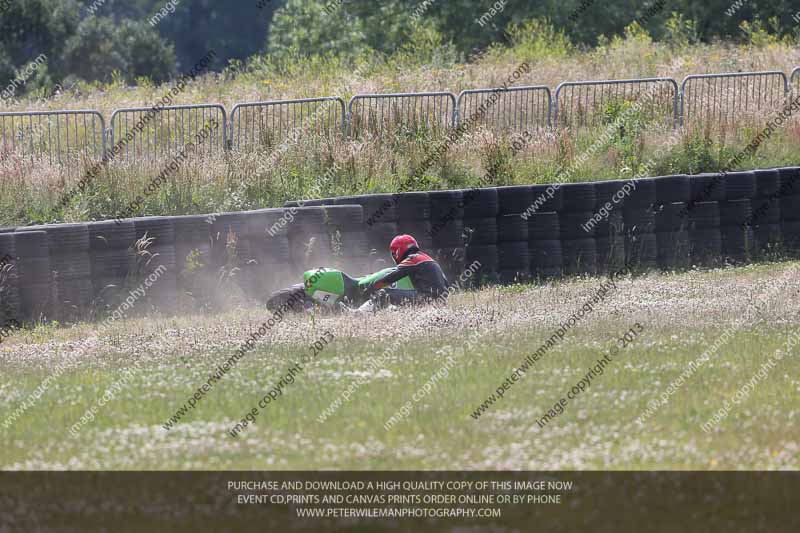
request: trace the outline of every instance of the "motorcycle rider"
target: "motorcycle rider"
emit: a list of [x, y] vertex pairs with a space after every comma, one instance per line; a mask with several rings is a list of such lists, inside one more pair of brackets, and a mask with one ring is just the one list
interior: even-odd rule
[[[429, 256], [421, 251], [419, 245], [413, 236], [405, 234], [394, 237], [391, 242], [389, 249], [396, 266], [380, 278], [372, 282], [365, 290], [365, 295], [372, 295], [372, 301], [379, 306], [390, 304], [395, 305], [432, 300], [447, 292], [448, 282], [439, 264]], [[410, 278], [415, 290], [400, 290], [391, 288], [392, 284], [406, 276]]]

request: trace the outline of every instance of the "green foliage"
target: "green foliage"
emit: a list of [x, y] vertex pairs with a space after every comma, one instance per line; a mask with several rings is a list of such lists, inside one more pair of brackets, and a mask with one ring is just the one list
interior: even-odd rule
[[698, 38], [698, 25], [696, 21], [684, 18], [683, 13], [673, 12], [665, 24], [665, 32], [663, 40], [674, 50], [682, 50], [697, 42]]

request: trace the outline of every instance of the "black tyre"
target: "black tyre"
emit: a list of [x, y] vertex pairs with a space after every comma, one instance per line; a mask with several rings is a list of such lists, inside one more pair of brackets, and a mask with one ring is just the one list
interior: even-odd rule
[[625, 233], [629, 236], [643, 234], [654, 233], [656, 228], [655, 221], [655, 212], [650, 208], [637, 208], [626, 205], [624, 212], [624, 221]]
[[554, 185], [532, 185], [531, 190], [532, 203], [530, 211], [527, 209], [523, 212], [534, 214], [550, 212], [558, 212], [564, 209], [563, 198], [563, 191], [559, 185], [557, 189]]
[[395, 222], [398, 220], [397, 197], [391, 194], [376, 194], [372, 195], [348, 196], [336, 198], [334, 202], [335, 205], [350, 205], [354, 204], [361, 205], [363, 209], [364, 222], [370, 226], [374, 224]]
[[657, 268], [658, 249], [656, 233], [638, 233], [625, 240], [626, 260], [626, 264], [637, 269], [644, 270]]
[[299, 313], [309, 308], [313, 307], [313, 302], [306, 294], [302, 284], [298, 284], [289, 288], [280, 289], [272, 293], [267, 300], [267, 309], [271, 311], [283, 310], [284, 312], [288, 310]]
[[778, 250], [781, 246], [783, 242], [783, 238], [782, 229], [780, 224], [762, 224], [754, 228], [755, 248], [758, 254], [763, 254]]
[[289, 240], [291, 261], [297, 271], [302, 272], [318, 267], [327, 265], [330, 261], [332, 256], [331, 239], [330, 234], [326, 233], [308, 233], [301, 236], [292, 235]]
[[594, 211], [597, 201], [594, 183], [568, 183], [561, 185], [563, 210], [569, 212], [579, 212]]
[[50, 315], [51, 295], [53, 289], [48, 240], [47, 232], [43, 231], [16, 232], [15, 244], [18, 260], [17, 266], [21, 321], [37, 321]]
[[406, 193], [400, 193], [397, 202], [397, 212], [399, 220], [422, 220], [427, 221], [431, 219], [430, 200], [428, 192], [410, 192]]
[[747, 225], [754, 227], [765, 224], [780, 224], [781, 216], [780, 201], [776, 196], [771, 198], [755, 198], [750, 200], [752, 214], [750, 220], [746, 221]]
[[132, 248], [136, 240], [136, 233], [134, 219], [126, 219], [119, 221], [106, 221], [94, 222], [87, 224], [88, 228], [90, 250], [95, 251], [120, 250]]
[[464, 228], [462, 219], [457, 219], [445, 223], [442, 221], [431, 224], [431, 233], [434, 246], [438, 248], [464, 247]]
[[532, 267], [530, 273], [531, 271], [531, 278], [540, 281], [544, 281], [561, 278], [564, 274], [563, 267]]
[[[283, 209], [260, 209], [243, 212], [245, 221], [244, 230], [245, 235], [257, 242], [264, 239], [279, 235], [287, 235], [288, 227], [293, 221]], [[186, 221], [187, 231], [192, 231], [192, 237], [208, 240], [211, 227], [207, 224], [203, 226], [201, 217], [192, 217]], [[176, 241], [181, 230], [177, 219], [184, 217], [176, 217]]]
[[499, 202], [497, 189], [493, 188], [485, 188], [481, 189], [467, 189], [463, 190], [464, 218], [469, 219], [496, 217], [499, 212]]
[[791, 167], [786, 167], [778, 169], [780, 177], [780, 187], [778, 193], [780, 197], [787, 196], [796, 195], [800, 194], [800, 167], [796, 166]]
[[703, 228], [689, 231], [690, 245], [690, 256], [693, 264], [707, 266], [714, 266], [721, 263], [722, 249], [722, 243], [721, 234], [719, 228]]
[[455, 283], [465, 270], [466, 266], [466, 255], [464, 247], [449, 248], [445, 247], [443, 248], [434, 248], [432, 251], [432, 256], [440, 265], [449, 283]]
[[520, 242], [504, 242], [498, 245], [498, 250], [499, 270], [505, 270], [514, 269], [528, 271], [530, 264], [530, 258], [528, 244], [527, 240]]
[[480, 270], [483, 272], [491, 271], [496, 272], [499, 264], [499, 256], [498, 247], [495, 245], [471, 245], [466, 247], [465, 252], [466, 264], [470, 264], [474, 261], [478, 261], [481, 265]]
[[597, 199], [597, 208], [598, 210], [607, 204], [611, 204], [614, 209], [620, 209], [624, 206], [625, 200], [629, 194], [633, 191], [636, 184], [635, 180], [604, 180], [595, 183], [595, 188]]
[[495, 217], [489, 218], [464, 219], [464, 232], [466, 237], [466, 241], [471, 245], [494, 245], [498, 243], [497, 221]]
[[501, 242], [528, 241], [528, 222], [519, 216], [519, 214], [512, 214], [510, 215], [502, 215], [497, 218], [497, 241]]
[[615, 237], [596, 238], [597, 256], [598, 272], [615, 272], [625, 266], [625, 239], [620, 235]]
[[654, 178], [643, 178], [634, 180], [635, 187], [626, 198], [624, 202], [625, 208], [641, 209], [648, 208], [657, 202], [656, 181]]
[[719, 203], [720, 221], [720, 226], [732, 226], [749, 225], [752, 219], [752, 211], [751, 200], [747, 199], [741, 200], [733, 200]]
[[756, 194], [756, 182], [755, 173], [751, 171], [743, 172], [730, 172], [725, 175], [726, 200], [736, 200], [753, 198]]
[[363, 209], [360, 205], [337, 205], [333, 206], [327, 206], [323, 207], [325, 215], [326, 225], [345, 231], [360, 229], [363, 225], [364, 214]]
[[437, 224], [448, 223], [454, 220], [459, 220], [463, 218], [464, 209], [463, 204], [463, 191], [458, 190], [452, 191], [433, 191], [429, 193], [431, 218], [432, 225], [436, 226]]
[[575, 212], [563, 212], [559, 213], [559, 222], [561, 239], [581, 239], [594, 237], [596, 233], [596, 227], [593, 223], [594, 211], [577, 211]]
[[800, 195], [796, 195], [792, 196], [787, 196], [780, 199], [780, 208], [781, 216], [783, 221], [800, 221]]
[[524, 213], [533, 203], [533, 193], [530, 186], [508, 186], [497, 188], [499, 204], [499, 215], [508, 215]]
[[152, 240], [152, 246], [174, 245], [175, 239], [174, 226], [172, 217], [154, 217], [143, 217], [134, 219], [134, 223], [136, 234], [136, 239], [139, 240], [145, 237]]
[[790, 220], [792, 221], [784, 221], [781, 225], [781, 234], [783, 238], [783, 244], [786, 251], [793, 255], [800, 255], [800, 221]]
[[693, 231], [714, 228], [719, 228], [720, 224], [720, 211], [718, 202], [700, 202], [689, 206], [689, 230]]
[[667, 232], [686, 231], [689, 225], [687, 203], [669, 203], [660, 205], [656, 208], [655, 215], [655, 224], [656, 232]]
[[[410, 235], [416, 239], [421, 249], [426, 250], [432, 248], [433, 244], [433, 240], [431, 235], [432, 231], [430, 222], [423, 220], [401, 220], [398, 223], [398, 230], [400, 234], [406, 234]], [[390, 243], [386, 243], [387, 249]]]
[[764, 198], [779, 194], [781, 186], [781, 172], [777, 169], [760, 169], [754, 171], [756, 186], [756, 192], [755, 197]]
[[678, 175], [664, 176], [655, 178], [656, 188], [656, 202], [659, 204], [686, 203], [691, 200], [691, 186], [689, 177], [686, 175]]
[[565, 275], [595, 275], [597, 272], [597, 251], [595, 239], [591, 238], [582, 239], [562, 240], [563, 271]]
[[754, 257], [756, 249], [755, 237], [752, 228], [748, 227], [732, 226], [722, 226], [720, 229], [722, 244], [722, 252], [728, 259], [737, 262], [745, 262], [749, 261]]
[[563, 258], [561, 240], [542, 240], [540, 241], [529, 241], [528, 246], [531, 269], [542, 267], [561, 267], [563, 263]]
[[726, 180], [722, 173], [702, 173], [695, 175], [690, 175], [691, 194], [690, 209], [692, 209], [693, 205], [700, 202], [723, 201], [726, 199]]
[[664, 270], [686, 269], [691, 265], [690, 251], [690, 241], [688, 231], [669, 231], [667, 232], [660, 232], [656, 234], [658, 250], [658, 266]]
[[547, 241], [560, 239], [560, 223], [558, 213], [536, 213], [529, 216], [527, 220], [528, 224], [528, 232], [529, 240], [538, 241]]
[[388, 251], [391, 240], [399, 234], [398, 224], [395, 222], [380, 222], [367, 227], [367, 235], [371, 247], [379, 251], [381, 255], [386, 254], [388, 255]]

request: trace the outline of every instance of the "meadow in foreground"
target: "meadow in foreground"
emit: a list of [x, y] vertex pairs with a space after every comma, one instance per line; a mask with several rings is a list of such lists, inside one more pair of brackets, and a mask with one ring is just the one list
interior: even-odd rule
[[[800, 359], [796, 345], [708, 433], [700, 428], [785, 345], [800, 323], [800, 263], [781, 263], [732, 269], [619, 279], [616, 288], [477, 420], [470, 414], [532, 353], [596, 292], [601, 279], [583, 279], [547, 285], [484, 289], [455, 295], [446, 309], [387, 310], [364, 316], [292, 316], [274, 328], [169, 431], [163, 425], [269, 315], [265, 310], [243, 309], [218, 315], [120, 321], [104, 332], [89, 324], [69, 329], [42, 328], [20, 332], [0, 347], [0, 469], [756, 469], [800, 469]], [[637, 322], [643, 330], [559, 416], [540, 428], [537, 421]], [[270, 391], [316, 340], [329, 331], [335, 337], [258, 416], [257, 420], [234, 438], [228, 431]], [[131, 368], [139, 369], [74, 437], [68, 429]], [[9, 417], [60, 363], [66, 369], [29, 409], [9, 424]], [[686, 367], [716, 343], [717, 348], [708, 361], [669, 394], [664, 406], [654, 404]], [[325, 421], [318, 418], [356, 379], [365, 381]], [[409, 416], [385, 429], [386, 422], [407, 402], [412, 402]], [[385, 354], [378, 371], [370, 371], [370, 360]], [[432, 381], [429, 391], [416, 402], [413, 394]]]

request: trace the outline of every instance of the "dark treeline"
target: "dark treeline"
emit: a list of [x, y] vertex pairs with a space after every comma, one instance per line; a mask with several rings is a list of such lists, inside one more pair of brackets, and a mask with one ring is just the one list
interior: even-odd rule
[[235, 61], [245, 61], [254, 54], [355, 54], [374, 51], [389, 54], [402, 47], [413, 47], [416, 39], [435, 37], [434, 42], [449, 43], [448, 49], [463, 58], [492, 44], [508, 42], [507, 28], [535, 18], [546, 18], [577, 45], [592, 46], [600, 39], [623, 33], [625, 27], [637, 20], [656, 40], [674, 29], [676, 23], [684, 26], [679, 30], [702, 42], [717, 39], [743, 40], [742, 21], [749, 21], [780, 35], [797, 36], [800, 25], [800, 0], [649, 0], [527, 0], [329, 0], [93, 0], [0, 0], [0, 82], [5, 89], [10, 80], [19, 79], [26, 66], [37, 57], [46, 56], [46, 61], [26, 76], [18, 92], [41, 89], [76, 78], [87, 81], [136, 83], [142, 77], [159, 83], [191, 68], [194, 62], [212, 48], [218, 55], [213, 69], [218, 71]]

